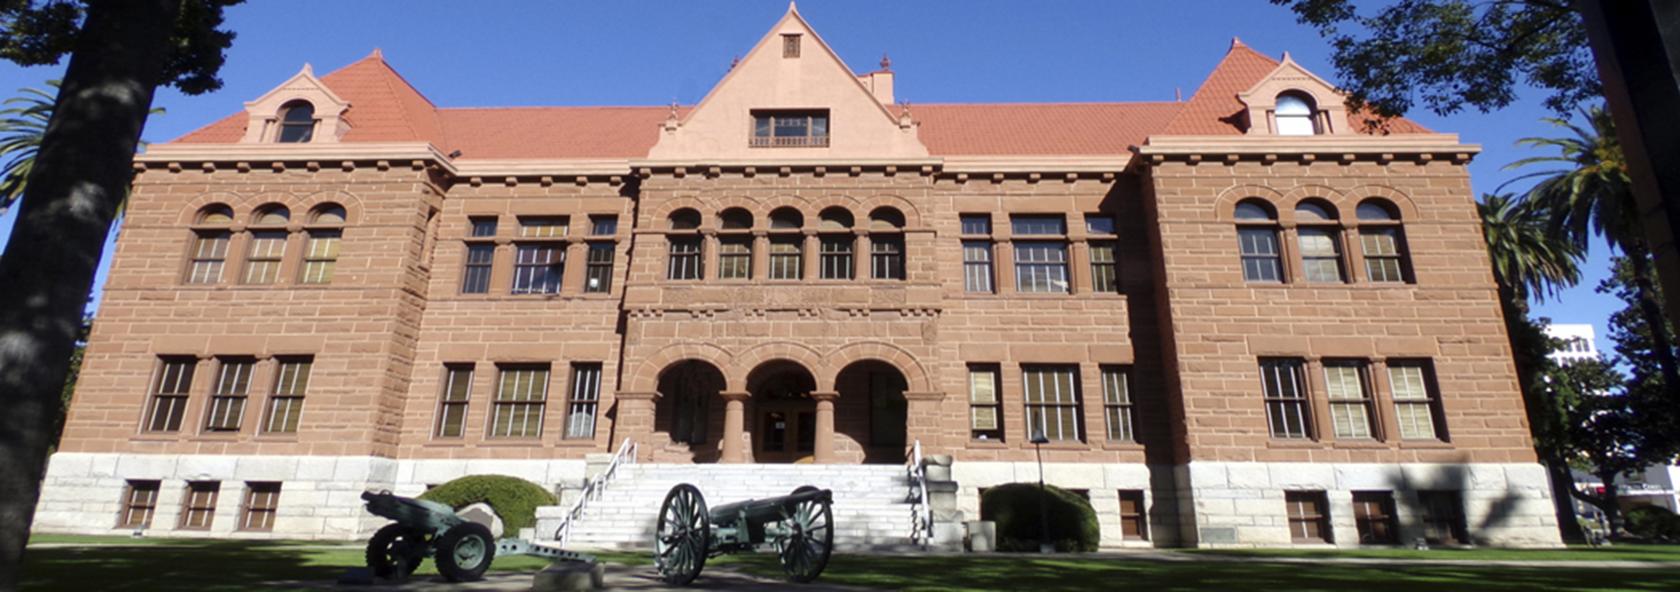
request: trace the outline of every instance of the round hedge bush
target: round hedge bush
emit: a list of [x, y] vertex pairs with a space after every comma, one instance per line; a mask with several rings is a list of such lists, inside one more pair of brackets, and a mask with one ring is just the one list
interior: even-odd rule
[[515, 477], [500, 475], [472, 475], [453, 480], [433, 488], [422, 494], [419, 499], [445, 504], [458, 510], [475, 503], [484, 502], [502, 519], [506, 532], [516, 534], [522, 528], [535, 526], [535, 509], [540, 506], [555, 505], [559, 502], [555, 496], [537, 484]]
[[[998, 551], [1038, 551], [1041, 536], [1040, 486], [1036, 483], [1011, 483], [987, 489], [981, 498], [981, 517], [996, 522], [997, 546]], [[1056, 549], [1061, 552], [1088, 552], [1097, 550], [1100, 537], [1100, 530], [1096, 515], [1089, 502], [1082, 496], [1054, 486], [1046, 486], [1047, 493], [1048, 520]]]
[[1624, 518], [1627, 531], [1642, 538], [1655, 541], [1663, 541], [1680, 539], [1680, 517], [1665, 508], [1657, 506], [1641, 506], [1627, 511]]

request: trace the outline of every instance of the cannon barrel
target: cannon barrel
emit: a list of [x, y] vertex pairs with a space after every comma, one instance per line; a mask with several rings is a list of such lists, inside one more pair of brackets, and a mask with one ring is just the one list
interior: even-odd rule
[[717, 506], [710, 509], [709, 514], [711, 522], [724, 524], [731, 523], [740, 515], [745, 517], [749, 523], [762, 523], [780, 520], [785, 513], [791, 512], [796, 505], [812, 501], [827, 503], [832, 502], [832, 491], [825, 489], [815, 489], [772, 498], [752, 499]]
[[372, 514], [389, 519], [409, 528], [429, 530], [435, 533], [440, 533], [464, 522], [449, 506], [434, 502], [399, 496], [386, 491], [364, 491], [360, 496], [366, 503], [366, 509]]

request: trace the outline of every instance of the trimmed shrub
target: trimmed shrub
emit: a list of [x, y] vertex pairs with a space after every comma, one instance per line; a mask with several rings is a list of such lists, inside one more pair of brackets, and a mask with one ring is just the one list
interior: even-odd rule
[[1628, 532], [1642, 538], [1655, 541], [1680, 539], [1680, 516], [1660, 506], [1640, 506], [1627, 511], [1625, 515], [1625, 527]]
[[[981, 519], [995, 521], [997, 531], [997, 549], [1001, 551], [1037, 551], [1042, 537], [1040, 531], [1041, 517], [1039, 484], [1034, 483], [1012, 483], [986, 489], [981, 500]], [[1060, 552], [1088, 552], [1097, 550], [1100, 537], [1100, 530], [1095, 512], [1085, 498], [1073, 492], [1046, 485], [1048, 519], [1055, 548]]]
[[446, 504], [458, 510], [475, 503], [484, 502], [500, 517], [507, 532], [513, 537], [521, 528], [535, 526], [535, 509], [540, 506], [555, 505], [559, 502], [555, 496], [537, 484], [515, 477], [500, 475], [472, 475], [453, 480], [433, 488], [421, 495], [419, 499]]

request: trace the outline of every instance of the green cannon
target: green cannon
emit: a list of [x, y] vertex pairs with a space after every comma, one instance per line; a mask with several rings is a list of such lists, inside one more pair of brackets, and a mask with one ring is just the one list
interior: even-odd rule
[[480, 580], [497, 555], [533, 555], [558, 560], [594, 562], [591, 556], [533, 544], [518, 538], [494, 539], [489, 527], [460, 518], [451, 507], [439, 503], [394, 495], [388, 491], [374, 492], [368, 491], [361, 494], [369, 513], [394, 521], [377, 530], [366, 547], [366, 564], [376, 577], [391, 580], [404, 580], [414, 572], [425, 558], [433, 557], [439, 572], [448, 580], [454, 582]]
[[671, 585], [687, 585], [697, 577], [709, 557], [754, 550], [768, 544], [777, 552], [780, 563], [791, 581], [804, 583], [814, 580], [826, 568], [833, 546], [832, 491], [809, 486], [798, 487], [789, 495], [765, 499], [751, 499], [709, 508], [697, 487], [685, 483], [674, 486], [666, 496], [660, 510], [655, 535], [655, 563], [661, 578]]

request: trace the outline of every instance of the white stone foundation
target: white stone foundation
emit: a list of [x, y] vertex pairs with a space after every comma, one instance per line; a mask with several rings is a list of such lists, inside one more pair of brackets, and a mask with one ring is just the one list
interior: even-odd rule
[[[130, 534], [132, 528], [116, 528], [127, 480], [161, 480], [156, 508], [146, 536], [211, 536], [233, 538], [333, 539], [346, 540], [365, 538], [387, 521], [364, 511], [360, 494], [367, 490], [389, 490], [402, 495], [417, 495], [430, 486], [471, 474], [500, 474], [524, 478], [552, 490], [582, 483], [584, 460], [397, 460], [374, 457], [354, 457], [114, 454], [98, 453], [57, 453], [51, 459], [34, 522], [33, 532], [75, 534]], [[282, 485], [273, 530], [258, 532], [239, 530], [245, 483], [249, 481], [279, 481]], [[183, 494], [188, 481], [220, 481], [221, 485], [210, 530], [177, 530]]]
[[[1151, 523], [1150, 540], [1123, 540], [1119, 517], [1119, 490], [1143, 490], [1145, 507], [1152, 510], [1156, 505], [1156, 494], [1151, 491], [1150, 470], [1146, 465], [1136, 464], [1070, 463], [1043, 463], [1045, 483], [1065, 489], [1087, 491], [1101, 529], [1100, 547], [1108, 548], [1157, 546], [1156, 528]], [[1038, 482], [1038, 464], [1034, 462], [977, 462], [957, 461], [952, 464], [952, 478], [959, 484], [958, 505], [966, 520], [980, 520], [980, 490], [1014, 482], [1034, 483]], [[1177, 540], [1169, 535], [1168, 541]]]

